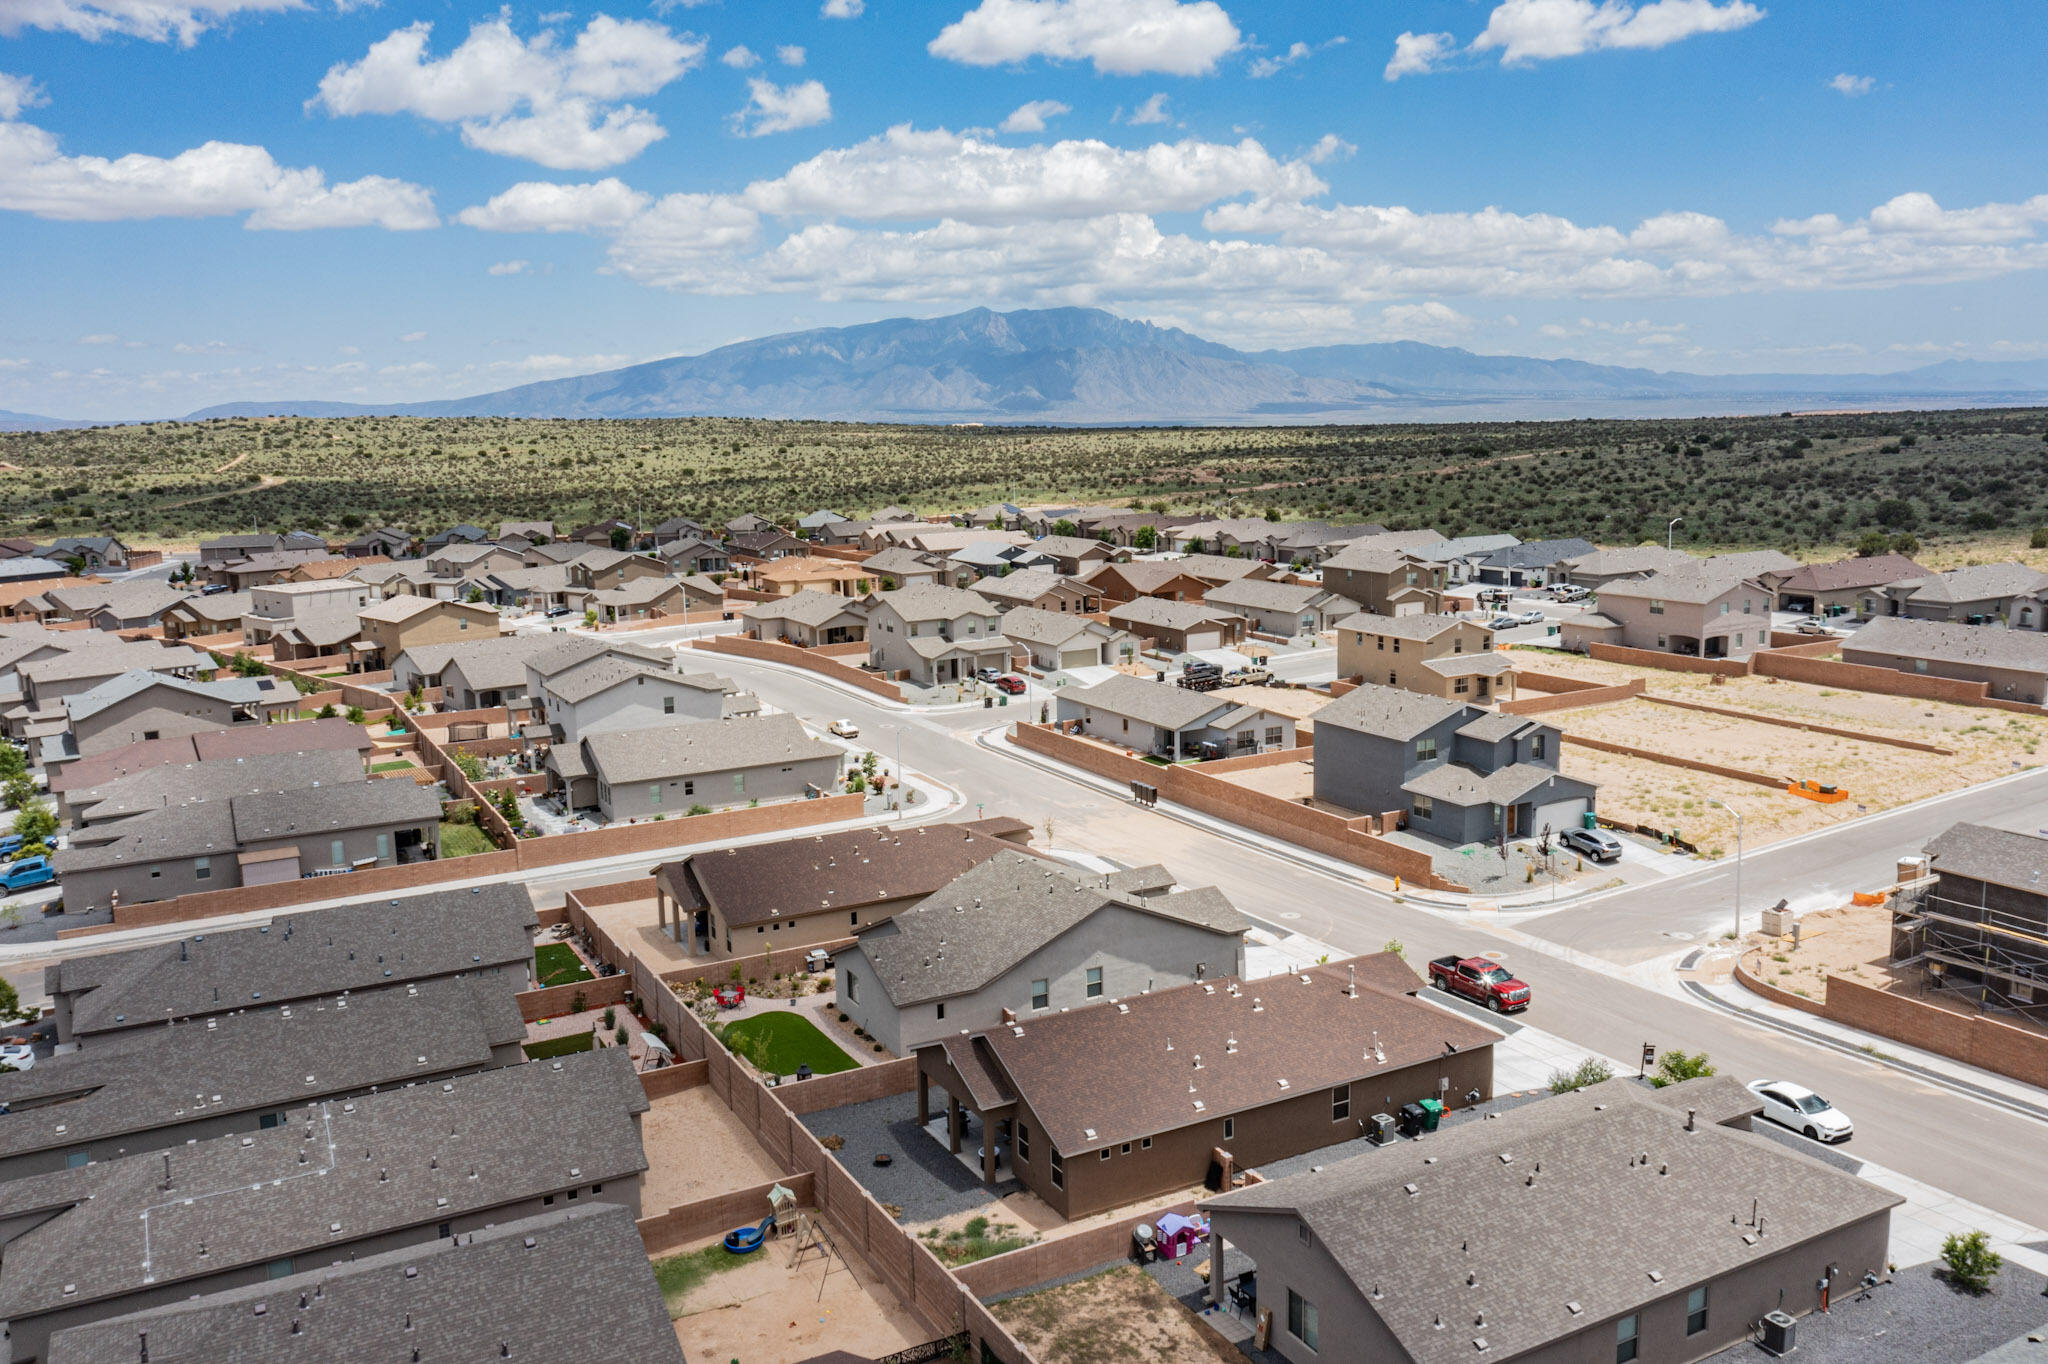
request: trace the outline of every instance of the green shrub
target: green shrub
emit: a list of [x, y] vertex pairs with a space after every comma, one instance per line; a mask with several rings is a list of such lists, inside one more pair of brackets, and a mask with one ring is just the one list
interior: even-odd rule
[[1690, 1054], [1678, 1049], [1668, 1051], [1659, 1059], [1657, 1073], [1651, 1077], [1651, 1083], [1658, 1088], [1687, 1080], [1712, 1076], [1716, 1071], [1705, 1052]]
[[2003, 1266], [2003, 1257], [1990, 1249], [1988, 1233], [1980, 1229], [1967, 1233], [1949, 1234], [1944, 1241], [1941, 1254], [1950, 1281], [1972, 1293], [1981, 1294], [1989, 1290], [1992, 1280]]
[[1560, 1069], [1552, 1072], [1548, 1082], [1550, 1091], [1554, 1094], [1561, 1094], [1600, 1083], [1613, 1078], [1612, 1067], [1604, 1059], [1588, 1056], [1575, 1068], [1570, 1070]]

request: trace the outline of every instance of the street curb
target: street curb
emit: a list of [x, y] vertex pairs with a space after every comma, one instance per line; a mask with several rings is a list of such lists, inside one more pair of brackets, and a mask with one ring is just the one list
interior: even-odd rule
[[1844, 1055], [1872, 1062], [2034, 1120], [2048, 1123], [2048, 1108], [2030, 1104], [1968, 1081], [1958, 1079], [1938, 1070], [1877, 1052], [1853, 1045], [1831, 1036], [1724, 1000], [1695, 980], [1681, 982], [1686, 993], [1718, 1010]]

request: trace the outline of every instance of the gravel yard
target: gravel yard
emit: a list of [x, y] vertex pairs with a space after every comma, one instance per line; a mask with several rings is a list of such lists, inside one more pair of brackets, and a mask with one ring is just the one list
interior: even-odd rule
[[1243, 1358], [1206, 1330], [1140, 1267], [1126, 1265], [1077, 1281], [998, 1303], [989, 1310], [1034, 1357], [1048, 1364], [1098, 1364], [1105, 1361], [1148, 1361], [1167, 1359], [1242, 1364]]
[[[1951, 1287], [1929, 1263], [1900, 1270], [1891, 1284], [1877, 1286], [1862, 1301], [1845, 1292], [1828, 1315], [1813, 1313], [1799, 1319], [1797, 1359], [1803, 1364], [1961, 1364], [2040, 1327], [2048, 1318], [2047, 1278], [2008, 1262], [1987, 1294], [1979, 1298]], [[1714, 1364], [1769, 1360], [1769, 1355], [1747, 1342], [1709, 1357]]]

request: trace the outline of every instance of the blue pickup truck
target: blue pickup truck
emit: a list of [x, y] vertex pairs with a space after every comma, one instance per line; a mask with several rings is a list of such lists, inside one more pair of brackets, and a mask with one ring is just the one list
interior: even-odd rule
[[24, 845], [24, 838], [18, 834], [0, 835], [0, 860], [12, 860]]
[[57, 874], [48, 856], [36, 856], [16, 861], [7, 866], [4, 872], [0, 872], [0, 891], [13, 892], [52, 884], [57, 881]]

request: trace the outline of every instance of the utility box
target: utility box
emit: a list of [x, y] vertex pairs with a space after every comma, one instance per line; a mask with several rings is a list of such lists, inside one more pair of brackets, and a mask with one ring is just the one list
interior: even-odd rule
[[1762, 1317], [1762, 1346], [1768, 1352], [1777, 1356], [1783, 1356], [1796, 1350], [1797, 1319], [1781, 1310], [1775, 1310]]
[[1796, 916], [1781, 903], [1777, 906], [1766, 908], [1762, 913], [1762, 930], [1765, 934], [1775, 937], [1785, 936], [1795, 928]]

